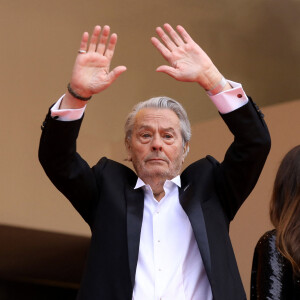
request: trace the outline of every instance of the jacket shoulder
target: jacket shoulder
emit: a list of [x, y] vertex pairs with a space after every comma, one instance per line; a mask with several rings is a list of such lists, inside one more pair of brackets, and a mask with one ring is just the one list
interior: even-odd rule
[[106, 157], [102, 157], [93, 168], [96, 177], [105, 177], [112, 180], [117, 184], [119, 180], [132, 186], [136, 184], [137, 179], [137, 175], [136, 174], [133, 170], [119, 162], [109, 159]]

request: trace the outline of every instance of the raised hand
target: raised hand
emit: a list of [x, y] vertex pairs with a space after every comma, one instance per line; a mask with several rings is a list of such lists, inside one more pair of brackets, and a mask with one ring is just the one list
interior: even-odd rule
[[164, 29], [157, 27], [156, 31], [161, 41], [155, 37], [151, 38], [152, 43], [167, 61], [171, 65], [162, 65], [157, 68], [156, 71], [165, 73], [180, 81], [193, 82], [197, 82], [208, 91], [212, 88], [221, 80], [222, 76], [211, 60], [198, 44], [193, 41], [193, 40], [183, 27], [179, 25], [176, 27], [177, 32], [168, 24], [164, 24]]
[[110, 71], [110, 66], [114, 53], [117, 40], [117, 36], [114, 32], [110, 37], [110, 28], [106, 24], [101, 31], [101, 27], [96, 25], [90, 39], [90, 43], [88, 44], [89, 35], [86, 31], [82, 37], [79, 51], [74, 65], [70, 84], [72, 89], [79, 95], [83, 97], [89, 97], [94, 94], [98, 93], [110, 86], [118, 76], [126, 70], [126, 66], [119, 66]]

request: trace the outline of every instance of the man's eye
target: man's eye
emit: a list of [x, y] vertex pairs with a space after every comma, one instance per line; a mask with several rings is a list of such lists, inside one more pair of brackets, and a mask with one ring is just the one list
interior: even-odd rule
[[169, 134], [165, 134], [164, 137], [167, 139], [171, 139], [173, 136]]
[[150, 136], [150, 134], [147, 133], [140, 135], [144, 138], [149, 138]]

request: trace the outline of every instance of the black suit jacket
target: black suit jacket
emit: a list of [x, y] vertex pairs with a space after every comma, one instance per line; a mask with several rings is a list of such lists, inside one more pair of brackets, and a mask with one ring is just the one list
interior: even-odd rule
[[[130, 169], [114, 161], [103, 158], [91, 169], [76, 151], [76, 141], [82, 120], [63, 122], [52, 119], [49, 112], [44, 122], [39, 151], [39, 159], [49, 178], [55, 185], [71, 202], [91, 228], [91, 244], [78, 298], [86, 300], [131, 300], [134, 284], [138, 256], [141, 227], [143, 215], [144, 195], [141, 189], [134, 190], [137, 178], [136, 174]], [[229, 236], [229, 225], [234, 216], [257, 182], [270, 148], [270, 137], [261, 113], [251, 100], [246, 105], [230, 113], [221, 115], [234, 136], [234, 141], [227, 151], [223, 162], [219, 163], [210, 155], [188, 166], [181, 175], [182, 187], [179, 192], [181, 204], [191, 223], [212, 290], [214, 300], [237, 300], [246, 299]]]

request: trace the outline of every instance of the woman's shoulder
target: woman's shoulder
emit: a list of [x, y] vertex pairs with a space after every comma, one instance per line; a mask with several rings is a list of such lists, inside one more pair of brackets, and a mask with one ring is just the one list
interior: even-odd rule
[[287, 299], [294, 300], [294, 289], [292, 268], [288, 260], [281, 254], [276, 245], [276, 230], [271, 230], [264, 233], [258, 241], [255, 249], [252, 268], [251, 283], [251, 299]]
[[267, 248], [272, 247], [272, 248], [276, 246], [276, 230], [274, 229], [269, 231], [268, 231], [263, 234], [258, 241], [256, 245], [256, 249], [259, 249], [269, 247]]
[[259, 259], [261, 263], [270, 268], [275, 272], [282, 270], [282, 271], [290, 273], [290, 269], [291, 267], [289, 262], [281, 253], [278, 249], [276, 243], [276, 230], [274, 229], [264, 233], [258, 241], [255, 248], [255, 253], [256, 259]]

